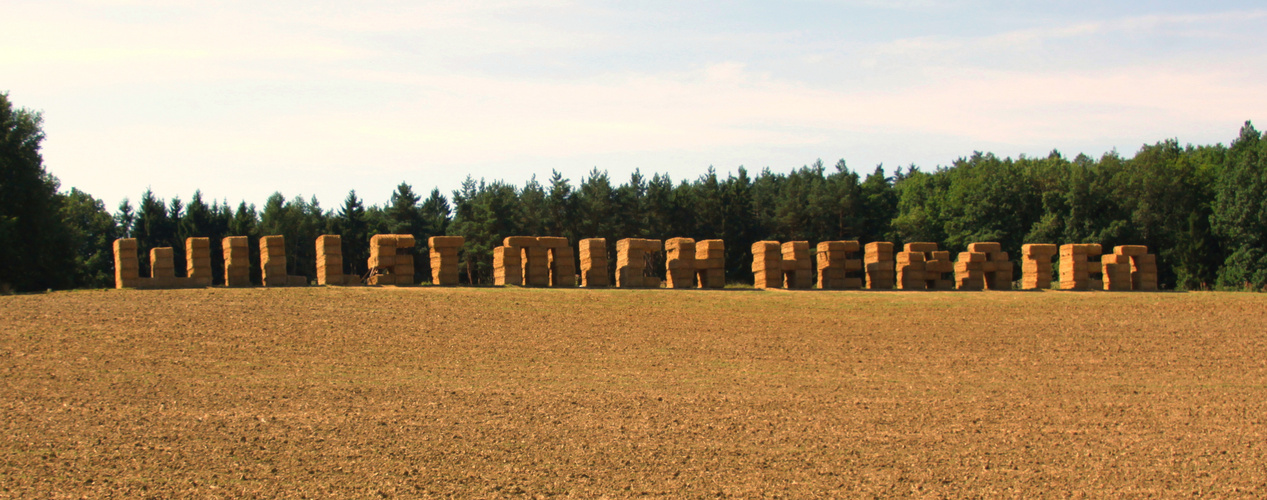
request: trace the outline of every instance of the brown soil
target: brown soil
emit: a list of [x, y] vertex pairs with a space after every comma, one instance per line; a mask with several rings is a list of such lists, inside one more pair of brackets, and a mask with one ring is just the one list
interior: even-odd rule
[[0, 497], [232, 497], [607, 496], [930, 497], [953, 496], [1262, 496], [1267, 494], [1267, 295], [1019, 292], [954, 293], [561, 290], [400, 288], [312, 288], [73, 292], [0, 298]]

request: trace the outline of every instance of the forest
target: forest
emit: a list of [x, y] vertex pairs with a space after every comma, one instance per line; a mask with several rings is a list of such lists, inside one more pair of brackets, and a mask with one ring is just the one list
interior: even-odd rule
[[[146, 191], [110, 210], [100, 200], [76, 188], [65, 189], [44, 166], [39, 149], [44, 138], [41, 113], [16, 107], [0, 92], [0, 292], [113, 287], [112, 240], [123, 237], [137, 238], [144, 256], [153, 247], [174, 246], [179, 269], [187, 236], [211, 236], [214, 246], [223, 236], [285, 235], [291, 274], [315, 276], [315, 238], [322, 234], [340, 234], [344, 243], [346, 272], [364, 275], [370, 235], [385, 233], [412, 234], [421, 242], [434, 235], [464, 235], [462, 283], [492, 283], [492, 250], [505, 236], [524, 235], [607, 238], [611, 252], [617, 239], [686, 237], [725, 240], [728, 282], [752, 283], [750, 244], [761, 240], [936, 242], [955, 253], [975, 241], [997, 241], [1016, 257], [1023, 243], [1145, 244], [1158, 255], [1161, 288], [1180, 290], [1215, 289], [1265, 291], [1267, 279], [1267, 140], [1248, 120], [1229, 145], [1182, 145], [1175, 139], [1144, 145], [1130, 158], [1112, 152], [1095, 159], [1081, 154], [1070, 159], [1056, 150], [1042, 158], [1002, 158], [981, 151], [934, 168], [877, 166], [864, 175], [840, 160], [829, 166], [821, 160], [787, 172], [739, 168], [723, 177], [711, 168], [699, 178], [675, 180], [666, 174], [634, 172], [629, 179], [614, 179], [597, 167], [575, 182], [556, 173], [541, 181], [534, 176], [522, 184], [469, 177], [451, 194], [434, 189], [425, 195], [403, 181], [382, 204], [369, 204], [352, 190], [338, 206], [324, 209], [317, 199], [275, 193], [260, 206], [207, 199], [197, 190], [187, 200]], [[428, 259], [418, 258], [417, 281], [429, 281]], [[216, 272], [224, 271], [216, 254]]]

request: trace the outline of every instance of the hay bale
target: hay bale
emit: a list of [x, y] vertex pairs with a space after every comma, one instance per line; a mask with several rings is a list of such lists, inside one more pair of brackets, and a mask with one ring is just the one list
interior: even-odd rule
[[933, 242], [913, 242], [905, 244], [904, 248], [906, 252], [911, 252], [926, 253], [938, 251], [938, 244]]

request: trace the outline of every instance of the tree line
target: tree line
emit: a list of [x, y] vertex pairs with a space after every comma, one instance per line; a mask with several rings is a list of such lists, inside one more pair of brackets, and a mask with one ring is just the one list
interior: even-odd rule
[[[980, 152], [928, 171], [912, 165], [887, 171], [882, 165], [863, 176], [840, 160], [828, 168], [821, 160], [783, 174], [766, 169], [753, 173], [741, 167], [722, 178], [713, 169], [696, 179], [674, 181], [668, 174], [636, 172], [621, 182], [596, 168], [575, 182], [556, 172], [542, 184], [535, 176], [522, 185], [470, 178], [448, 196], [433, 188], [426, 197], [402, 182], [382, 205], [368, 205], [352, 190], [338, 207], [325, 210], [316, 199], [273, 194], [262, 206], [205, 199], [198, 191], [185, 202], [179, 197], [163, 198], [146, 189], [135, 205], [127, 199], [111, 213], [100, 200], [78, 189], [62, 190], [56, 178], [44, 170], [38, 148], [43, 138], [40, 113], [13, 107], [4, 93], [0, 98], [0, 285], [17, 291], [113, 286], [112, 240], [122, 237], [138, 238], [144, 256], [153, 247], [172, 246], [182, 263], [185, 237], [245, 235], [253, 239], [277, 233], [286, 236], [291, 274], [315, 276], [315, 238], [323, 233], [343, 236], [346, 273], [365, 274], [369, 236], [382, 233], [412, 234], [421, 242], [434, 235], [464, 235], [463, 283], [483, 284], [492, 282], [492, 250], [505, 236], [524, 235], [607, 238], [611, 252], [617, 239], [686, 237], [725, 240], [728, 281], [752, 282], [750, 244], [762, 240], [937, 242], [954, 253], [977, 241], [997, 241], [1018, 260], [1022, 243], [1145, 244], [1158, 255], [1162, 288], [1263, 290], [1267, 284], [1267, 139], [1247, 121], [1230, 145], [1181, 146], [1175, 139], [1144, 146], [1130, 159], [1113, 152], [1097, 158], [1080, 155], [1070, 159], [1054, 151], [1044, 158], [1003, 158]], [[417, 258], [418, 281], [430, 280], [429, 259]], [[216, 273], [223, 273], [219, 252], [213, 252]]]

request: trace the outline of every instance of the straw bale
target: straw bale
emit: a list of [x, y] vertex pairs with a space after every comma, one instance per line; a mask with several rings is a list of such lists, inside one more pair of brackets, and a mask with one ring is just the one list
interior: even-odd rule
[[370, 243], [371, 247], [385, 248], [389, 247], [393, 248], [396, 247], [396, 235], [390, 234], [378, 234], [371, 236]]
[[1050, 262], [1027, 260], [1023, 260], [1022, 263], [1022, 270], [1025, 272], [1033, 271], [1040, 272], [1045, 272], [1049, 273], [1053, 271], [1055, 266]]
[[494, 267], [511, 267], [518, 268], [522, 262], [520, 252], [512, 248], [504, 246], [499, 246], [494, 248], [493, 252], [494, 260]]
[[830, 252], [845, 252], [845, 241], [825, 241], [817, 244], [816, 247], [816, 251], [821, 255]]
[[771, 241], [759, 241], [752, 244], [751, 251], [753, 255], [766, 254], [777, 254], [781, 255], [781, 246], [779, 242]]
[[605, 252], [606, 248], [606, 242], [605, 238], [589, 238], [585, 239], [581, 239], [578, 243], [578, 248], [582, 250], [582, 253], [587, 250], [601, 250]]
[[134, 252], [138, 251], [139, 247], [139, 243], [137, 239], [133, 238], [122, 238], [114, 240], [113, 247], [116, 252], [130, 250]]
[[1001, 244], [996, 242], [977, 242], [968, 244], [968, 252], [990, 253], [1001, 252], [1002, 250]]
[[671, 258], [666, 260], [666, 270], [673, 271], [694, 271], [693, 261], [689, 261], [681, 259]]
[[924, 290], [928, 289], [927, 283], [921, 273], [915, 274], [909, 273], [905, 274], [900, 272], [897, 279], [897, 288], [901, 290]]
[[441, 248], [451, 248], [456, 249], [464, 245], [465, 240], [463, 236], [432, 236], [428, 238], [428, 247], [432, 249]]
[[669, 252], [673, 252], [675, 251], [682, 252], [689, 251], [693, 256], [695, 251], [695, 240], [691, 238], [676, 237], [665, 240], [664, 245], [665, 250]]
[[606, 268], [605, 266], [601, 268], [592, 268], [581, 271], [581, 287], [603, 287], [610, 286], [606, 272]]
[[1122, 245], [1114, 248], [1114, 254], [1126, 256], [1140, 256], [1148, 253], [1148, 249], [1147, 246], [1141, 245]]
[[390, 268], [396, 265], [396, 255], [372, 255], [368, 260], [368, 266], [371, 268]]
[[[905, 264], [918, 263], [922, 263], [925, 261], [925, 257], [924, 253], [911, 251], [906, 251], [900, 252], [896, 255], [896, 260], [899, 269]], [[923, 269], [922, 264], [920, 268]]]
[[1049, 259], [1058, 254], [1058, 247], [1054, 244], [1024, 244], [1022, 247], [1022, 256], [1029, 258], [1044, 258]]
[[[151, 249], [150, 256], [152, 262], [159, 261], [169, 261], [174, 258], [174, 251], [172, 247], [159, 247]], [[174, 265], [168, 265], [168, 267], [174, 267]]]
[[917, 252], [924, 253], [937, 251], [938, 247], [937, 243], [931, 242], [914, 242], [910, 243], [906, 243], [904, 248], [906, 252]]
[[809, 246], [808, 241], [791, 241], [782, 243], [781, 248], [782, 251], [785, 255], [790, 254], [808, 254]]
[[414, 248], [417, 244], [415, 237], [409, 234], [394, 234], [395, 246], [396, 248], [401, 249]]
[[1000, 251], [998, 252], [994, 252], [989, 254], [989, 260], [996, 262], [1006, 262], [1010, 261], [1010, 257], [1008, 253]]
[[702, 251], [707, 252], [720, 251], [724, 251], [724, 241], [720, 239], [707, 239], [705, 240], [700, 240], [696, 242], [696, 246], [697, 252]]
[[782, 271], [754, 271], [754, 287], [759, 289], [780, 288], [783, 286], [784, 277]]
[[716, 268], [699, 271], [697, 274], [698, 288], [710, 288], [717, 289], [724, 288], [725, 284], [725, 273], [724, 269]]
[[537, 246], [538, 246], [548, 249], [552, 249], [569, 247], [570, 245], [569, 241], [564, 237], [542, 236], [537, 238]]
[[893, 253], [895, 248], [893, 243], [889, 242], [881, 242], [880, 241], [868, 243], [865, 247], [866, 253]]
[[986, 253], [968, 251], [970, 252], [963, 252], [959, 253], [958, 258], [959, 262], [970, 262], [979, 263], [988, 261]]
[[1143, 254], [1145, 255], [1133, 256], [1132, 259], [1132, 263], [1138, 263], [1138, 265], [1156, 265], [1156, 254]]
[[578, 245], [579, 249], [579, 255], [581, 260], [589, 260], [598, 257], [607, 258], [606, 244], [606, 240], [602, 238], [591, 238], [581, 240]]
[[115, 262], [115, 269], [134, 272], [139, 272], [139, 259], [134, 256], [131, 258], [127, 258], [126, 256], [120, 257], [117, 256]]
[[616, 269], [615, 278], [615, 285], [619, 288], [633, 288], [642, 287], [644, 284], [643, 267], [625, 266], [621, 266]]
[[248, 248], [249, 246], [248, 237], [244, 236], [229, 236], [222, 239], [222, 245], [225, 249], [234, 248]]

